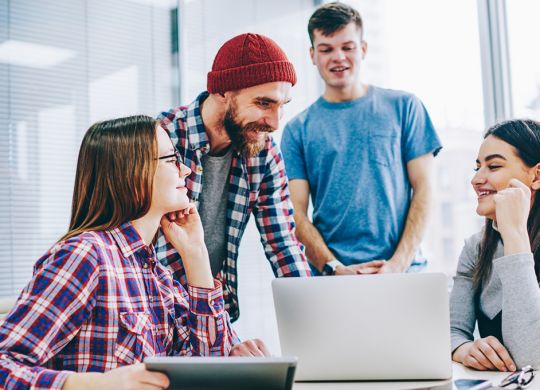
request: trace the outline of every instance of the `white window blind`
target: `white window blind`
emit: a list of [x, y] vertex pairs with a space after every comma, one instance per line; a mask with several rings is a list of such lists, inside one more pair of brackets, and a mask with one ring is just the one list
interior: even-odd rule
[[72, 0], [67, 2], [28, 0], [0, 0], [0, 296], [17, 295], [31, 277], [33, 264], [67, 230], [78, 150], [85, 130], [95, 121], [139, 113], [155, 116], [160, 111], [170, 108], [177, 99], [177, 86], [173, 85], [174, 77], [173, 29], [175, 4], [169, 1], [117, 0]]

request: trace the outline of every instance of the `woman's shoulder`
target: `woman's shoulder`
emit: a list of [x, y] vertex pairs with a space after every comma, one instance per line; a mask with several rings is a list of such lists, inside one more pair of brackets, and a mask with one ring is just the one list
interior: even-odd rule
[[465, 239], [464, 245], [461, 253], [459, 258], [458, 271], [464, 269], [470, 269], [474, 268], [478, 258], [480, 243], [484, 234], [484, 227], [482, 230], [472, 235]]
[[101, 257], [100, 254], [105, 247], [110, 244], [106, 231], [102, 232], [96, 231], [86, 231], [71, 237], [56, 242], [37, 262], [35, 268], [38, 269], [53, 262], [58, 265], [75, 261], [82, 263], [88, 263], [89, 266], [98, 267], [98, 262]]
[[477, 232], [465, 239], [464, 247], [469, 249], [472, 250], [478, 251], [479, 246], [484, 234], [484, 228], [481, 229], [481, 230]]

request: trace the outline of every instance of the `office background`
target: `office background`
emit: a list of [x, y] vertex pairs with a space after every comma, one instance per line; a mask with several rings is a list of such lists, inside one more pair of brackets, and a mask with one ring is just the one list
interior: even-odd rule
[[[16, 296], [31, 277], [33, 263], [67, 230], [77, 153], [84, 132], [94, 121], [138, 113], [153, 115], [179, 104], [189, 104], [205, 87], [207, 73], [217, 50], [229, 37], [248, 31], [268, 35], [282, 46], [297, 69], [298, 83], [292, 90], [293, 101], [286, 107], [283, 124], [319, 97], [324, 87], [308, 55], [307, 20], [320, 1], [312, 0], [41, 0], [0, 0], [0, 297]], [[357, 7], [364, 19], [368, 53], [361, 72], [363, 80], [376, 85], [413, 92], [423, 100], [444, 143], [443, 152], [436, 158], [435, 181], [435, 205], [423, 249], [430, 262], [429, 269], [453, 275], [463, 240], [479, 229], [483, 221], [474, 214], [476, 198], [469, 184], [483, 130], [498, 120], [513, 117], [540, 118], [540, 55], [534, 38], [540, 34], [537, 17], [540, 13], [540, 2], [534, 0], [358, 0], [345, 2]], [[263, 337], [275, 354], [279, 352], [270, 286], [273, 276], [264, 256], [255, 225], [252, 220], [240, 247], [239, 271], [240, 319], [235, 326], [242, 337]]]

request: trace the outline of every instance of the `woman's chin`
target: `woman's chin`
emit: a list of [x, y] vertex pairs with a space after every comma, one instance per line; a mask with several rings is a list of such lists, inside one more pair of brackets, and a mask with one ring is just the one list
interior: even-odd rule
[[488, 210], [485, 208], [481, 206], [478, 206], [476, 210], [476, 212], [480, 217], [484, 217], [493, 220], [495, 219], [495, 214], [494, 210]]

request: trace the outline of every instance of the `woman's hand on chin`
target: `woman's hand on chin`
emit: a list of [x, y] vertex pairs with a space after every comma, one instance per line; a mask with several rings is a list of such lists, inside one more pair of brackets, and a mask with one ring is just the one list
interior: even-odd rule
[[204, 233], [200, 217], [196, 208], [192, 203], [186, 209], [173, 212], [167, 214], [162, 217], [160, 225], [164, 234], [167, 239], [183, 257], [182, 254], [201, 246], [204, 246]]
[[189, 284], [196, 287], [213, 288], [214, 284], [210, 266], [208, 252], [204, 242], [204, 233], [200, 217], [196, 208], [193, 204], [188, 207], [189, 208], [164, 215], [161, 220], [161, 227], [166, 238], [180, 254], [186, 273]]
[[501, 235], [504, 243], [504, 252], [506, 256], [518, 253], [530, 252], [531, 251], [527, 228], [527, 222], [530, 211], [531, 203], [531, 191], [525, 184], [516, 179], [512, 179], [509, 184], [509, 187], [500, 191], [493, 196], [496, 206], [496, 212], [497, 228]]

